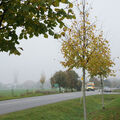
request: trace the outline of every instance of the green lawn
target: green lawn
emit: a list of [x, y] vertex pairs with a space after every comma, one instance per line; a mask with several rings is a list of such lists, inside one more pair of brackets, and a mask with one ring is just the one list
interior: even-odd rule
[[[83, 120], [83, 107], [81, 103], [80, 104], [80, 99], [73, 99], [75, 100], [71, 100], [57, 103], [34, 108], [26, 110], [25, 110], [18, 112], [12, 113], [5, 115], [0, 116], [0, 120]], [[87, 110], [88, 120], [120, 120], [120, 95], [105, 95], [105, 105], [106, 109], [104, 110], [101, 109], [101, 96], [99, 95], [95, 95], [97, 96], [91, 96], [87, 97]]]
[[59, 93], [57, 91], [53, 90], [40, 90], [42, 91], [36, 90], [27, 90], [21, 89], [19, 90], [17, 89], [13, 91], [11, 90], [0, 90], [0, 101], [5, 100], [14, 99], [28, 97], [39, 96], [53, 94]]

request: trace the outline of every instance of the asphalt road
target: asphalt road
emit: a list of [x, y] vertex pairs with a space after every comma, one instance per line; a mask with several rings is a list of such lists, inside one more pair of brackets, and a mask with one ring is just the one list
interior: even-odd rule
[[[38, 106], [40, 106], [48, 104], [55, 103], [61, 101], [68, 100], [81, 97], [82, 95], [82, 93], [80, 92], [76, 92], [72, 93], [67, 93], [59, 94], [49, 95], [43, 96], [33, 97], [18, 99], [10, 100], [0, 101], [0, 115], [2, 114], [6, 114], [12, 112], [14, 112], [26, 109], [31, 108]], [[92, 92], [88, 91], [90, 92], [87, 92], [87, 96], [90, 95], [95, 95], [99, 93], [96, 91]]]

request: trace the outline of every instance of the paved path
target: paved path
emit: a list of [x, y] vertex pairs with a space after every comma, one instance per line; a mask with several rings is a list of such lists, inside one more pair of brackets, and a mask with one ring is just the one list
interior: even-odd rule
[[[0, 101], [0, 115], [3, 114], [4, 114], [17, 111], [26, 109], [38, 106], [40, 106], [48, 104], [55, 103], [61, 101], [68, 100], [81, 97], [82, 95], [82, 93], [80, 92], [76, 92], [72, 93], [68, 93], [60, 94], [49, 95], [43, 96], [33, 97], [18, 99], [10, 100]], [[90, 95], [95, 95], [99, 93], [96, 91], [92, 92], [87, 92], [87, 96]]]

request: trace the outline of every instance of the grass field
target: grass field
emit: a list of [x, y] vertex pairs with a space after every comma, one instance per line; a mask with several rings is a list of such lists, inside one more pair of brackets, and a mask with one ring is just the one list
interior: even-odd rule
[[113, 90], [113, 92], [120, 92], [120, 89], [115, 89], [117, 90]]
[[14, 99], [28, 97], [39, 96], [51, 94], [54, 94], [59, 93], [57, 91], [53, 90], [40, 90], [42, 91], [36, 90], [29, 90], [19, 89], [21, 90], [17, 89], [15, 90], [0, 90], [0, 101], [5, 100]]
[[[83, 120], [83, 107], [81, 102], [80, 104], [80, 99], [73, 99], [75, 100], [71, 100], [57, 103], [43, 106], [30, 109], [21, 111], [19, 112], [12, 113], [5, 115], [0, 116], [0, 120]], [[120, 120], [120, 95], [105, 95], [105, 105], [106, 109], [104, 110], [101, 109], [101, 96], [99, 95], [95, 95], [97, 96], [91, 96], [87, 97], [87, 110], [88, 120]]]

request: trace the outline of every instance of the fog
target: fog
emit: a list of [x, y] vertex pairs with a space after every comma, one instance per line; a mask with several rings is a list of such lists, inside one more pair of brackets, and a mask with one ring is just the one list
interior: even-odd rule
[[[18, 83], [20, 83], [24, 82], [28, 80], [31, 80], [36, 82], [39, 81], [41, 73], [44, 72], [46, 76], [46, 78], [47, 82], [53, 74], [57, 71], [61, 70], [65, 70], [65, 69], [60, 63], [63, 59], [60, 49], [61, 49], [61, 43], [57, 40], [53, 39], [53, 37], [49, 37], [48, 39], [43, 38], [43, 36], [39, 36], [38, 38], [36, 37], [26, 40], [21, 40], [21, 44], [19, 45], [25, 50], [21, 52], [21, 56], [9, 55], [9, 54], [4, 52], [0, 54], [0, 82], [5, 83], [13, 83], [15, 79], [16, 76], [17, 78]], [[120, 9], [119, 4], [120, 6], [120, 0], [91, 0], [91, 2], [93, 9], [93, 16], [97, 16], [97, 20], [98, 20], [97, 24], [100, 26], [101, 25], [107, 38], [110, 42], [112, 58], [119, 57], [120, 57], [120, 35], [119, 37], [120, 32], [119, 27], [120, 29], [120, 15], [119, 13]], [[120, 63], [120, 60], [116, 60], [116, 67], [117, 73], [116, 71], [117, 77], [116, 75], [117, 79], [120, 75], [119, 70]], [[79, 70], [76, 71], [80, 74]]]

